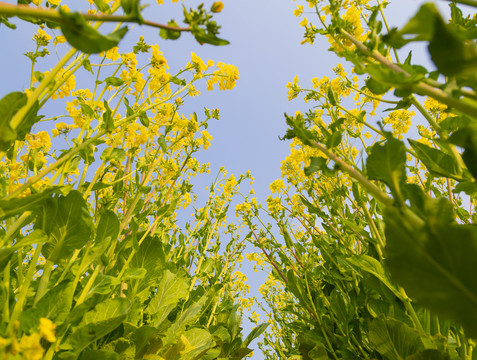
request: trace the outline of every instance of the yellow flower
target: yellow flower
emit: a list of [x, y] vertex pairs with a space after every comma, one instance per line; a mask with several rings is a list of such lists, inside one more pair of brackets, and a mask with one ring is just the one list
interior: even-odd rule
[[56, 340], [55, 332], [56, 324], [55, 324], [50, 320], [46, 318], [41, 318], [40, 321], [40, 335], [46, 340], [51, 343], [55, 342]]
[[297, 9], [294, 10], [294, 15], [297, 17], [301, 16], [303, 12], [303, 5], [297, 5]]
[[34, 35], [33, 40], [35, 40], [38, 46], [47, 46], [52, 37], [46, 33], [43, 29], [39, 28], [37, 33]]
[[34, 333], [28, 336], [24, 334], [20, 341], [20, 350], [22, 353], [24, 360], [41, 360], [44, 352], [43, 348], [40, 344], [41, 335], [37, 333]]
[[50, 4], [58, 6], [59, 5], [61, 0], [48, 0], [48, 1]]
[[272, 182], [269, 186], [270, 189], [272, 193], [276, 193], [281, 191], [279, 190], [284, 190], [286, 187], [282, 179], [276, 179], [276, 180]]

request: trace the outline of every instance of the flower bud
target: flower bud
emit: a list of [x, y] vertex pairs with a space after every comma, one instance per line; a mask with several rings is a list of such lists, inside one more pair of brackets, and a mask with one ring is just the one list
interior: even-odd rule
[[218, 13], [222, 11], [224, 7], [224, 5], [221, 1], [218, 1], [214, 2], [211, 8], [211, 11], [215, 13]]

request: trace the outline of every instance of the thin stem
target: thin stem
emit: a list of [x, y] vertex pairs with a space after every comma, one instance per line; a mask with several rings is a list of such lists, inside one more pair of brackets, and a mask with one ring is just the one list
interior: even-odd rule
[[374, 196], [377, 200], [381, 202], [385, 205], [391, 206], [394, 202], [393, 199], [388, 196], [383, 192], [375, 185], [371, 182], [358, 171], [353, 168], [346, 163], [340, 158], [333, 153], [317, 142], [313, 142], [313, 146], [320, 150], [339, 165], [341, 169], [345, 171], [352, 177], [356, 180], [364, 187], [368, 190], [370, 194]]
[[[15, 16], [22, 17], [29, 17], [48, 21], [60, 24], [67, 24], [68, 20], [63, 17], [58, 11], [44, 8], [35, 8], [25, 5], [14, 5], [1, 1], [0, 2], [0, 14], [9, 17]], [[81, 13], [80, 15], [87, 21], [114, 22], [120, 22], [144, 24], [153, 27], [168, 30], [184, 32], [185, 31], [191, 31], [191, 27], [177, 27], [146, 20], [142, 20], [136, 16], [101, 14], [95, 14]]]
[[[429, 96], [448, 106], [471, 116], [477, 117], [477, 107], [467, 102], [463, 102], [440, 90], [438, 90], [427, 84], [421, 81], [415, 84], [409, 85], [411, 90], [416, 93]], [[369, 51], [365, 45], [343, 29], [340, 29], [340, 32], [355, 45], [361, 51], [366, 55], [371, 57], [390, 69], [396, 72], [405, 74], [408, 78], [411, 75], [407, 72], [375, 50]]]

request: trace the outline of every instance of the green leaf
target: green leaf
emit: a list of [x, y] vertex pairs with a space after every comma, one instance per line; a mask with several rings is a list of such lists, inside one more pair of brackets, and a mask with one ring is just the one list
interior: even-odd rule
[[49, 240], [43, 247], [42, 252], [45, 257], [54, 262], [69, 257], [75, 249], [79, 249], [89, 241], [91, 233], [91, 228], [90, 219], [86, 203], [81, 194], [77, 191], [72, 191], [66, 197], [62, 196], [56, 199], [57, 205], [57, 211], [51, 212], [47, 209], [41, 212], [39, 219], [37, 223], [41, 224], [45, 222], [49, 222]]
[[358, 255], [347, 259], [348, 262], [358, 268], [363, 272], [368, 273], [373, 275], [399, 298], [403, 297], [402, 296], [397, 288], [390, 280], [388, 276], [383, 267], [382, 263], [370, 256], [366, 255]]
[[403, 360], [408, 356], [413, 354], [422, 349], [423, 345], [418, 331], [409, 327], [409, 326], [402, 322], [392, 319], [377, 318], [372, 321], [369, 332], [369, 339], [376, 351], [378, 351], [386, 360]]
[[417, 352], [405, 358], [407, 359], [404, 360], [450, 360], [450, 358], [448, 354], [435, 349], [426, 349]]
[[110, 76], [112, 77], [108, 77], [103, 81], [108, 85], [118, 87], [124, 84], [124, 80], [121, 79], [121, 78]]
[[173, 273], [168, 270], [165, 270], [162, 276], [156, 293], [155, 293], [146, 309], [146, 313], [152, 317], [154, 326], [157, 327], [161, 324], [172, 310], [173, 310], [180, 300], [185, 298], [189, 292], [189, 282], [183, 277]]
[[160, 283], [158, 281], [162, 272], [162, 269], [165, 263], [165, 255], [162, 242], [159, 239], [148, 236], [141, 244], [135, 255], [133, 256], [130, 267], [135, 268], [143, 268], [147, 270], [147, 274], [140, 282], [137, 292], [138, 296], [148, 296], [150, 286], [156, 286]]
[[334, 174], [334, 170], [328, 168], [326, 164], [328, 160], [322, 157], [311, 157], [310, 160], [310, 165], [304, 168], [304, 172], [306, 176], [310, 176], [312, 174], [317, 171], [322, 171], [326, 175], [332, 175]]
[[64, 280], [53, 288], [48, 290], [44, 296], [43, 295], [35, 307], [30, 307], [23, 311], [21, 317], [21, 323], [23, 330], [27, 331], [31, 329], [35, 329], [39, 326], [40, 318], [47, 318], [53, 321], [55, 324], [60, 325], [67, 319], [70, 313], [74, 294], [74, 283], [69, 280]]
[[[160, 37], [167, 40], [170, 39], [170, 40], [174, 40], [178, 39], [181, 35], [181, 31], [176, 30], [166, 29], [161, 28], [159, 34]], [[179, 26], [174, 20], [170, 20], [168, 23], [169, 26], [175, 27], [179, 27]]]
[[126, 26], [120, 28], [108, 35], [102, 35], [95, 29], [89, 25], [80, 13], [76, 12], [65, 12], [60, 6], [59, 10], [62, 20], [60, 27], [63, 34], [70, 45], [79, 50], [85, 53], [99, 53], [110, 49], [118, 45], [119, 41], [124, 37], [128, 30]]
[[244, 341], [243, 344], [244, 347], [248, 347], [251, 342], [255, 339], [259, 337], [266, 329], [269, 325], [269, 323], [263, 323], [253, 328]]
[[148, 127], [150, 122], [146, 112], [144, 111], [140, 111], [139, 114], [139, 119], [141, 123], [143, 126]]
[[380, 180], [387, 184], [393, 193], [400, 193], [400, 189], [406, 180], [405, 166], [406, 158], [406, 153], [404, 143], [396, 139], [391, 138], [386, 141], [384, 145], [377, 143], [371, 148], [371, 152], [367, 160], [366, 167], [369, 179], [374, 180]]
[[11, 128], [10, 122], [13, 117], [27, 102], [27, 95], [22, 92], [13, 92], [4, 96], [0, 101], [0, 151], [4, 151], [8, 150], [13, 143], [17, 138], [17, 132]]
[[106, 148], [102, 153], [99, 158], [104, 161], [108, 161], [113, 160], [118, 162], [122, 162], [126, 157], [126, 152], [124, 149], [120, 148], [116, 148], [110, 149], [112, 148]]
[[35, 211], [40, 208], [45, 201], [46, 200], [52, 197], [52, 195], [56, 193], [60, 193], [62, 187], [56, 186], [48, 188], [40, 193], [35, 194], [20, 198], [13, 198], [9, 200], [0, 200], [0, 220], [2, 220], [15, 216], [23, 214], [26, 211]]
[[142, 279], [146, 276], [147, 272], [147, 270], [143, 268], [129, 268], [127, 269], [126, 269], [121, 279], [121, 281], [123, 281], [133, 279]]
[[366, 86], [373, 94], [380, 95], [384, 94], [390, 90], [392, 86], [391, 86], [380, 81], [372, 77], [371, 77], [366, 80]]
[[208, 295], [204, 294], [200, 299], [186, 307], [170, 327], [164, 340], [164, 345], [170, 344], [174, 343], [175, 339], [180, 336], [181, 332], [185, 330], [185, 326], [196, 321], [204, 304], [206, 303]]
[[467, 41], [463, 39], [449, 27], [440, 16], [436, 16], [434, 20], [434, 33], [428, 47], [431, 57], [439, 72], [447, 76], [455, 76], [463, 73], [468, 75], [473, 74], [477, 67], [477, 45], [472, 41]]
[[205, 43], [217, 46], [222, 46], [230, 44], [229, 41], [222, 39], [219, 38], [214, 34], [206, 32], [203, 28], [197, 28], [192, 30], [192, 32], [195, 38], [200, 44], [204, 44]]
[[117, 216], [113, 211], [109, 210], [105, 210], [102, 214], [98, 224], [96, 234], [95, 243], [100, 243], [104, 241], [108, 238], [113, 241], [116, 241], [118, 238], [120, 228], [120, 224], [119, 220]]
[[458, 180], [463, 180], [462, 171], [459, 167], [454, 158], [438, 149], [436, 149], [422, 143], [409, 139], [408, 141], [419, 159], [435, 177], [441, 177], [452, 178]]
[[104, 350], [99, 350], [87, 349], [81, 353], [78, 359], [79, 360], [88, 360], [92, 359], [99, 360], [118, 360], [120, 359], [120, 355], [118, 353], [110, 351]]
[[464, 151], [462, 155], [462, 158], [468, 169], [474, 178], [477, 179], [477, 126], [467, 126], [455, 132], [450, 136], [448, 141], [451, 143], [464, 148]]
[[94, 3], [98, 9], [99, 10], [103, 13], [105, 13], [109, 11], [110, 10], [110, 6], [102, 0], [94, 0]]
[[453, 192], [456, 193], [463, 192], [470, 196], [474, 196], [473, 197], [477, 196], [477, 182], [469, 181], [465, 181], [467, 182], [461, 182], [454, 187]]
[[93, 294], [100, 294], [105, 295], [110, 294], [113, 289], [120, 284], [120, 280], [112, 276], [101, 274], [99, 274], [94, 281], [92, 286], [87, 295], [86, 294], [87, 297]]
[[459, 225], [455, 223], [451, 204], [444, 198], [436, 200], [426, 196], [422, 210], [425, 221], [408, 212], [403, 213], [393, 207], [386, 208], [385, 215], [386, 255], [386, 263], [394, 280], [405, 288], [407, 293], [425, 306], [442, 316], [456, 321], [462, 324], [468, 336], [477, 338], [477, 314], [474, 310], [477, 306], [477, 270], [474, 265], [477, 258], [477, 228], [472, 225]]
[[0, 249], [0, 266], [4, 265], [10, 256], [17, 250], [30, 245], [43, 243], [47, 241], [48, 237], [44, 231], [36, 229], [21, 240], [17, 240], [12, 246]]
[[114, 129], [114, 120], [112, 117], [112, 112], [107, 101], [105, 99], [104, 101], [105, 111], [103, 114], [103, 122], [101, 127], [108, 132], [112, 132]]
[[341, 143], [342, 137], [342, 136], [341, 132], [337, 131], [333, 131], [331, 135], [327, 140], [326, 144], [327, 148], [333, 148], [337, 146]]
[[96, 305], [94, 309], [86, 313], [80, 323], [78, 328], [73, 331], [72, 335], [68, 338], [68, 342], [71, 346], [75, 353], [79, 353], [90, 344], [95, 341], [106, 335], [117, 328], [123, 321], [126, 317], [131, 307], [131, 303], [125, 298], [114, 298], [112, 299], [108, 299]]

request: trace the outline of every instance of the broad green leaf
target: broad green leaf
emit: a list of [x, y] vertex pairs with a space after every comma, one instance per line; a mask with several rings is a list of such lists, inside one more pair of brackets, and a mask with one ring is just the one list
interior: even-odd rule
[[477, 196], [477, 182], [472, 181], [469, 181], [465, 182], [461, 182], [458, 184], [456, 186], [453, 190], [454, 194], [455, 193], [463, 192], [470, 196], [474, 196], [473, 197]]
[[31, 307], [22, 312], [21, 319], [21, 324], [24, 331], [35, 329], [39, 326], [40, 318], [48, 318], [56, 324], [61, 325], [69, 316], [72, 304], [74, 292], [74, 283], [68, 280], [64, 280], [56, 286], [49, 290], [39, 301], [35, 307]]
[[327, 140], [326, 145], [327, 148], [333, 148], [337, 146], [341, 143], [342, 137], [342, 135], [340, 131], [333, 131], [330, 136]]
[[464, 148], [464, 153], [463, 151], [462, 157], [468, 169], [474, 178], [477, 179], [477, 126], [467, 126], [455, 132], [450, 136], [449, 141], [451, 143]]
[[313, 349], [308, 352], [308, 355], [311, 360], [329, 360], [328, 354], [324, 345], [316, 345]]
[[124, 80], [121, 79], [121, 78], [110, 76], [112, 77], [108, 77], [103, 81], [108, 85], [118, 87], [124, 84]]
[[120, 359], [120, 355], [118, 353], [110, 351], [104, 350], [99, 350], [87, 349], [82, 352], [79, 357], [78, 360], [92, 360], [90, 359], [99, 360], [118, 360]]
[[46, 242], [48, 238], [47, 234], [43, 231], [39, 229], [35, 229], [35, 230], [22, 239], [17, 241], [14, 245], [4, 248], [0, 249], [0, 265], [4, 263], [15, 251], [29, 245], [38, 244]]
[[187, 339], [187, 346], [190, 347], [188, 351], [186, 347], [182, 353], [181, 360], [198, 359], [202, 357], [200, 355], [204, 353], [209, 349], [215, 346], [215, 342], [213, 341], [212, 336], [207, 330], [198, 328], [193, 328], [186, 331], [184, 334], [185, 339]]
[[369, 77], [366, 81], [366, 86], [373, 94], [380, 95], [384, 94], [390, 90], [392, 86], [385, 83], [372, 77]]
[[145, 325], [138, 328], [130, 335], [130, 339], [134, 342], [136, 349], [136, 353], [135, 355], [137, 359], [143, 359], [148, 354], [152, 352], [155, 354], [163, 345], [159, 332], [155, 327]]
[[51, 233], [48, 241], [43, 247], [42, 252], [46, 258], [54, 262], [66, 258], [72, 254], [74, 250], [82, 247], [90, 240], [91, 230], [90, 218], [88, 212], [86, 203], [81, 194], [77, 191], [72, 191], [66, 197], [62, 196], [57, 199], [58, 208], [54, 217], [50, 218], [47, 212], [42, 212], [42, 221], [46, 221], [50, 222]]
[[137, 288], [137, 293], [140, 297], [149, 295], [149, 291], [150, 286], [156, 286], [160, 283], [158, 281], [165, 263], [165, 256], [162, 242], [157, 238], [149, 236], [141, 243], [135, 255], [134, 255], [130, 265], [133, 268], [144, 268], [147, 272], [145, 277], [140, 280], [138, 290]]
[[[399, 48], [412, 41], [430, 41], [434, 33], [434, 22], [436, 18], [441, 17], [436, 7], [433, 3], [427, 3], [422, 5], [418, 11], [401, 30], [394, 29], [389, 34], [384, 37], [384, 41], [390, 44], [394, 47]], [[415, 37], [404, 39], [403, 35], [411, 35], [409, 34], [416, 35]]]
[[85, 347], [116, 329], [123, 321], [126, 317], [131, 307], [130, 302], [125, 298], [112, 298], [99, 303], [93, 310], [87, 312], [84, 316], [77, 329], [74, 329], [72, 335], [68, 338], [68, 342], [72, 347], [76, 353], [81, 352]]
[[17, 132], [11, 127], [10, 122], [13, 117], [27, 102], [27, 95], [22, 92], [13, 92], [4, 96], [0, 101], [0, 151], [4, 151], [8, 150], [13, 143], [17, 138]]
[[122, 27], [108, 35], [103, 35], [101, 34], [87, 23], [80, 13], [74, 12], [67, 12], [61, 9], [60, 6], [59, 10], [62, 20], [60, 27], [63, 34], [70, 45], [79, 50], [85, 53], [99, 53], [110, 49], [118, 45], [119, 42], [124, 36], [128, 30], [127, 26]]
[[164, 339], [164, 345], [171, 344], [177, 339], [184, 330], [187, 325], [196, 321], [197, 321], [198, 317], [203, 306], [207, 300], [207, 294], [205, 294], [197, 301], [193, 303], [189, 303], [189, 306], [184, 309], [170, 327], [166, 336]]
[[401, 187], [406, 181], [405, 165], [406, 159], [406, 154], [405, 147], [402, 141], [390, 138], [381, 146], [378, 142], [371, 148], [371, 152], [367, 160], [366, 168], [369, 179], [374, 180], [380, 180], [387, 184], [393, 193], [399, 193]]
[[457, 180], [463, 180], [462, 174], [464, 172], [459, 167], [454, 158], [438, 149], [433, 148], [420, 142], [409, 139], [408, 141], [421, 162], [426, 166], [428, 170], [436, 176], [456, 179]]
[[442, 17], [439, 16], [434, 19], [434, 33], [428, 47], [431, 57], [439, 72], [447, 76], [455, 76], [463, 73], [468, 75], [473, 74], [477, 67], [477, 45], [472, 41], [467, 41], [454, 32], [450, 26], [446, 24]]
[[120, 284], [120, 280], [112, 276], [101, 274], [99, 274], [96, 278], [90, 290], [86, 296], [88, 297], [92, 294], [101, 294], [105, 295], [110, 294], [113, 289]]
[[97, 227], [96, 234], [95, 243], [99, 243], [103, 241], [109, 236], [110, 240], [116, 241], [118, 237], [120, 224], [117, 215], [113, 211], [109, 210], [105, 210], [101, 216]]
[[126, 152], [124, 149], [120, 148], [116, 148], [110, 149], [112, 148], [106, 148], [102, 153], [99, 158], [104, 161], [108, 161], [112, 160], [116, 161], [121, 162], [126, 158]]
[[228, 45], [229, 41], [222, 39], [219, 38], [214, 34], [206, 32], [204, 29], [200, 28], [193, 28], [192, 33], [197, 41], [201, 44], [207, 43], [212, 45], [219, 46]]
[[248, 347], [250, 343], [261, 335], [266, 329], [269, 325], [269, 323], [263, 323], [253, 328], [244, 341], [243, 344], [244, 347]]
[[427, 201], [428, 205], [422, 211], [426, 217], [424, 221], [409, 213], [402, 213], [398, 210], [390, 207], [385, 210], [385, 231], [387, 243], [386, 250], [386, 263], [394, 280], [405, 288], [407, 293], [428, 308], [446, 318], [454, 320], [462, 324], [469, 337], [477, 337], [477, 313], [473, 310], [477, 309], [477, 270], [474, 265], [477, 258], [477, 228], [472, 225], [459, 225], [455, 223], [451, 205], [444, 197], [439, 200]]
[[143, 268], [130, 268], [126, 269], [121, 279], [121, 281], [123, 281], [131, 279], [142, 279], [146, 276], [147, 270]]
[[104, 13], [110, 10], [110, 6], [102, 0], [94, 0], [94, 4], [97, 6], [98, 10], [99, 10]]
[[402, 297], [397, 288], [393, 285], [385, 271], [381, 262], [370, 256], [362, 254], [364, 255], [358, 255], [347, 259], [348, 262], [362, 271], [373, 275], [399, 298]]
[[152, 317], [154, 326], [157, 327], [162, 323], [172, 309], [177, 305], [179, 301], [187, 296], [189, 292], [189, 282], [182, 276], [173, 273], [168, 270], [165, 270], [159, 282], [159, 285], [157, 290], [146, 309], [146, 312]]
[[450, 358], [448, 354], [435, 349], [424, 349], [426, 350], [421, 350], [405, 358], [407, 359], [404, 360], [450, 360]]
[[[170, 29], [161, 29], [159, 33], [159, 36], [164, 39], [176, 40], [177, 39], [181, 36], [181, 31], [174, 30]], [[175, 27], [179, 27], [179, 25], [174, 21], [176, 20], [170, 20], [168, 23], [169, 26]]]
[[413, 354], [422, 349], [423, 345], [418, 331], [409, 327], [409, 326], [402, 322], [392, 319], [377, 318], [372, 321], [369, 332], [369, 338], [374, 348], [387, 360], [404, 360], [408, 356]]
[[310, 165], [304, 168], [304, 172], [307, 177], [317, 171], [318, 171], [322, 170], [325, 175], [332, 175], [334, 174], [334, 170], [330, 169], [326, 166], [327, 161], [325, 158], [321, 157], [311, 157], [310, 160]]

